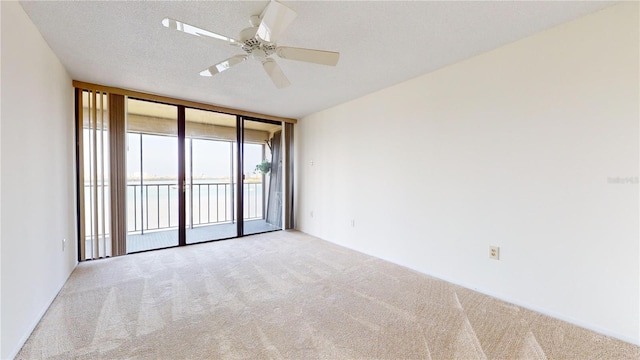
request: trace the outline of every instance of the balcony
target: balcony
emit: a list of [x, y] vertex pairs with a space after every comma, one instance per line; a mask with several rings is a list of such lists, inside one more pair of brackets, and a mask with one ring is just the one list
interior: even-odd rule
[[[176, 246], [178, 237], [178, 185], [174, 182], [146, 182], [142, 183], [127, 183], [127, 253]], [[229, 182], [201, 182], [186, 185], [186, 225], [187, 243], [195, 243], [220, 239], [237, 237], [237, 224], [235, 220], [235, 197], [233, 193], [235, 185]], [[278, 226], [268, 223], [265, 218], [265, 190], [263, 182], [244, 183], [244, 235], [279, 230]], [[85, 240], [86, 249], [92, 249], [92, 236], [88, 235]], [[109, 233], [105, 233], [102, 244], [109, 244]], [[85, 191], [92, 191], [88, 184]], [[99, 252], [105, 253], [106, 249]]]
[[[146, 182], [142, 184], [127, 184], [128, 210], [127, 252], [134, 252], [176, 245], [178, 228], [178, 197], [177, 184], [164, 182], [152, 183]], [[186, 209], [187, 243], [196, 243], [210, 240], [230, 238], [237, 236], [237, 225], [235, 221], [235, 208], [236, 198], [234, 194], [235, 186], [232, 182], [200, 182], [186, 185]], [[245, 234], [257, 233], [278, 230], [278, 227], [268, 223], [264, 218], [265, 210], [265, 191], [263, 182], [243, 183], [244, 201], [243, 205], [244, 213]]]

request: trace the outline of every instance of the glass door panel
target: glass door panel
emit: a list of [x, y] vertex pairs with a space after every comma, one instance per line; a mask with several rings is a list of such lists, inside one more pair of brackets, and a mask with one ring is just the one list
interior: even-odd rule
[[236, 204], [236, 181], [234, 177], [236, 137], [236, 116], [188, 108], [185, 111], [185, 167], [186, 189], [186, 244], [237, 237]]
[[132, 99], [127, 99], [127, 253], [169, 247], [178, 245], [179, 196], [178, 187], [178, 166], [177, 107], [175, 106]]
[[244, 235], [254, 234], [282, 229], [282, 176], [281, 127], [280, 123], [243, 119], [244, 135], [243, 151], [244, 155], [243, 164], [243, 231]]

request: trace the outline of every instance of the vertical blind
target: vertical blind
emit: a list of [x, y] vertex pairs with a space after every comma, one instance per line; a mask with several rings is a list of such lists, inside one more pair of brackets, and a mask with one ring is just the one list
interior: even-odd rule
[[81, 122], [78, 134], [78, 143], [81, 156], [82, 169], [80, 175], [81, 221], [80, 225], [81, 241], [81, 260], [92, 259], [111, 256], [110, 219], [109, 166], [109, 126], [108, 98], [107, 93], [99, 91], [84, 91], [81, 95], [82, 104], [80, 108], [81, 112], [79, 118]]
[[78, 132], [79, 192], [79, 227], [80, 249], [79, 260], [97, 259], [126, 253], [123, 236], [126, 236], [126, 226], [122, 218], [124, 214], [124, 191], [126, 184], [122, 184], [124, 165], [124, 96], [109, 94], [103, 91], [77, 89]]
[[126, 241], [127, 234], [126, 201], [126, 191], [127, 187], [126, 172], [126, 132], [125, 107], [126, 97], [122, 95], [109, 94], [109, 103], [110, 157], [111, 217], [111, 242], [112, 256], [127, 254]]
[[294, 139], [293, 135], [294, 127], [293, 123], [283, 123], [284, 132], [283, 133], [283, 167], [287, 170], [283, 170], [284, 176], [284, 204], [283, 208], [284, 226], [285, 229], [291, 229], [295, 228], [294, 219], [294, 172], [293, 165], [294, 161], [293, 146]]

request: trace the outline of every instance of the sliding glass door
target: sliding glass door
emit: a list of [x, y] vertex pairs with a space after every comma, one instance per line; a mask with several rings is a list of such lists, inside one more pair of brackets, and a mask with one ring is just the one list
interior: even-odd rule
[[[217, 240], [282, 229], [281, 127], [279, 123], [243, 119], [236, 116], [202, 110], [128, 99], [127, 132], [127, 252], [130, 253], [180, 245], [180, 227], [184, 227], [186, 244]], [[179, 157], [178, 114], [184, 110], [184, 192], [179, 191]], [[184, 211], [184, 225], [179, 222], [180, 210]], [[184, 208], [180, 209], [180, 196], [184, 196]], [[238, 171], [241, 161], [243, 171], [240, 179]], [[242, 136], [241, 147], [238, 146], [238, 136]], [[238, 160], [238, 149], [243, 153]]]
[[179, 244], [178, 230], [179, 224], [178, 154], [177, 107], [175, 106], [132, 99], [128, 99], [127, 130], [127, 154], [126, 158], [127, 170], [127, 244], [126, 248], [128, 253], [175, 246]]
[[281, 123], [243, 119], [243, 221], [243, 234], [246, 235], [278, 230], [282, 228], [282, 179], [281, 174], [282, 170], [281, 147]]
[[237, 125], [236, 127], [236, 116], [188, 108], [185, 111], [185, 125], [186, 225], [186, 244], [237, 237], [238, 235], [236, 203], [237, 181], [235, 177]]

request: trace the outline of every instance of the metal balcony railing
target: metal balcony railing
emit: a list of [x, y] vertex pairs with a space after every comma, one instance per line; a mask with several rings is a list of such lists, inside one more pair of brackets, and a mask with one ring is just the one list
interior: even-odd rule
[[[178, 193], [177, 184], [171, 183], [131, 184], [127, 184], [127, 209], [128, 233], [144, 233], [148, 231], [178, 228]], [[202, 183], [186, 184], [186, 217], [187, 227], [192, 228], [196, 226], [233, 222], [234, 207], [235, 203], [232, 186], [228, 183], [213, 182], [209, 183]], [[263, 188], [262, 183], [244, 183], [244, 190], [244, 220], [263, 218], [264, 211], [263, 202]]]

